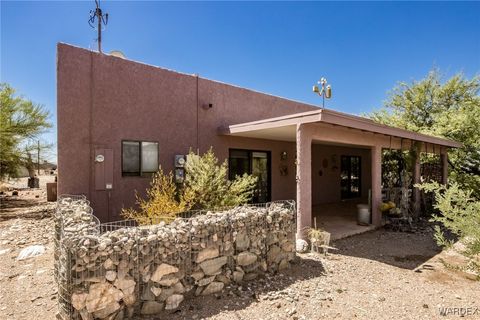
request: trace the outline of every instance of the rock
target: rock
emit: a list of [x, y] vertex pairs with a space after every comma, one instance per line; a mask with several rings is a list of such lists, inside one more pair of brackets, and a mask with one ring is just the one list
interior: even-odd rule
[[193, 273], [192, 272], [191, 277], [196, 281], [197, 281], [203, 278], [206, 275], [201, 271], [197, 271]]
[[177, 282], [173, 287], [175, 293], [179, 293], [180, 294], [185, 292], [185, 288], [181, 282]]
[[222, 282], [212, 282], [202, 291], [201, 295], [206, 295], [216, 293], [222, 291], [224, 287], [224, 283]]
[[219, 252], [218, 248], [214, 247], [215, 248], [208, 248], [204, 249], [201, 251], [199, 253], [196, 260], [196, 263], [200, 263], [206, 260], [218, 257], [219, 256]]
[[159, 296], [162, 291], [162, 288], [152, 286], [150, 289], [150, 290], [155, 296], [155, 297]]
[[241, 252], [237, 257], [237, 264], [241, 266], [246, 266], [251, 264], [257, 261], [257, 257], [254, 253], [248, 252]]
[[242, 251], [247, 250], [250, 244], [250, 240], [247, 235], [246, 232], [239, 232], [236, 236], [235, 242], [236, 250], [238, 251]]
[[172, 274], [162, 278], [161, 280], [157, 281], [157, 283], [163, 286], [171, 286], [179, 282], [179, 279], [174, 275]]
[[258, 275], [257, 273], [251, 272], [253, 273], [248, 273], [244, 275], [243, 280], [246, 281], [250, 281], [256, 279]]
[[296, 251], [300, 253], [304, 253], [308, 251], [309, 246], [307, 242], [308, 241], [306, 241], [302, 239], [297, 239], [296, 242]]
[[112, 303], [107, 305], [103, 308], [94, 312], [93, 314], [95, 318], [97, 318], [101, 319], [106, 318], [106, 317], [120, 309], [120, 305], [118, 302], [116, 302]]
[[107, 258], [104, 263], [104, 268], [107, 269], [111, 269], [113, 266], [113, 261], [109, 258]]
[[201, 263], [200, 262], [200, 266], [203, 271], [206, 275], [215, 275], [219, 272], [221, 267], [227, 263], [227, 259], [226, 255], [221, 257], [205, 261]]
[[281, 271], [286, 269], [289, 268], [289, 263], [286, 259], [282, 259], [280, 263], [279, 262], [278, 270]]
[[278, 242], [279, 240], [276, 234], [274, 233], [269, 233], [267, 236], [267, 246], [269, 246], [273, 244]]
[[17, 260], [23, 260], [41, 255], [45, 252], [45, 247], [42, 245], [33, 245], [22, 249], [22, 250], [17, 257]]
[[292, 252], [294, 248], [293, 243], [289, 241], [287, 241], [282, 244], [282, 249], [283, 251]]
[[184, 296], [180, 294], [173, 294], [166, 299], [166, 304], [165, 309], [168, 310], [176, 309], [184, 299]]
[[[149, 282], [144, 288], [142, 293], [140, 299], [144, 301], [153, 300], [151, 301], [155, 300], [155, 296], [152, 290], [153, 286], [153, 282]], [[160, 294], [163, 290], [163, 289], [158, 293]]]
[[86, 299], [88, 295], [87, 293], [83, 292], [81, 293], [73, 293], [71, 299], [72, 306], [77, 310], [80, 310], [84, 308], [85, 306]]
[[215, 276], [210, 276], [212, 277], [204, 278], [202, 279], [197, 282], [197, 285], [200, 286], [205, 286], [211, 283], [215, 278]]
[[143, 315], [152, 315], [160, 313], [163, 309], [164, 304], [154, 301], [147, 301], [143, 303], [140, 314], [141, 313]]
[[114, 286], [122, 291], [125, 295], [129, 295], [134, 293], [136, 284], [134, 280], [129, 276], [122, 279], [119, 279], [117, 278], [114, 283]]
[[172, 266], [168, 264], [162, 263], [162, 264], [158, 266], [154, 273], [152, 275], [150, 279], [152, 281], [156, 282], [160, 281], [163, 276], [174, 273], [178, 272], [180, 270], [176, 267]]
[[273, 262], [277, 263], [280, 257], [281, 249], [276, 245], [272, 245], [270, 248], [270, 249], [267, 254], [267, 262], [269, 263], [273, 263]]
[[226, 285], [230, 284], [231, 282], [230, 278], [223, 274], [221, 274], [216, 276], [216, 281], [218, 281], [222, 282]]
[[117, 275], [117, 273], [116, 272], [112, 270], [108, 270], [105, 275], [105, 277], [108, 281], [113, 282], [115, 279]]
[[163, 288], [161, 293], [158, 297], [157, 300], [161, 301], [165, 301], [167, 298], [173, 294], [174, 294], [174, 289], [172, 288]]
[[244, 276], [244, 272], [243, 271], [239, 271], [237, 270], [233, 272], [233, 278], [234, 282], [238, 283], [242, 282]]
[[123, 301], [124, 302], [126, 306], [130, 306], [135, 304], [136, 300], [136, 296], [134, 294], [131, 294], [124, 296]]
[[[114, 309], [120, 300], [125, 296], [122, 291], [116, 288], [109, 283], [103, 282], [105, 283], [95, 283], [90, 285], [88, 297], [87, 295], [85, 303], [86, 308], [89, 313], [93, 313], [105, 309], [109, 310]], [[113, 304], [115, 306], [109, 306]]]

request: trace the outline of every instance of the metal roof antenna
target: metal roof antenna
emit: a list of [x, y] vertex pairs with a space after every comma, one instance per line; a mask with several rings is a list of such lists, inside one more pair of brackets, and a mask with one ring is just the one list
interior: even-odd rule
[[[96, 5], [96, 9], [94, 10], [90, 10], [90, 16], [88, 22], [89, 24], [93, 29], [97, 29], [98, 35], [97, 41], [98, 45], [98, 49], [99, 53], [102, 53], [101, 43], [102, 39], [102, 25], [106, 26], [108, 22], [108, 13], [103, 14], [102, 10], [100, 7], [100, 0], [95, 0]], [[95, 26], [95, 18], [97, 21], [97, 26]]]
[[[316, 93], [323, 98], [322, 103], [322, 109], [326, 108], [325, 107], [325, 98], [330, 99], [332, 95], [332, 91], [331, 86], [329, 83], [327, 86], [327, 79], [323, 77], [316, 83], [319, 84], [313, 86], [313, 92]], [[318, 85], [322, 85], [321, 86], [321, 91], [319, 87]]]

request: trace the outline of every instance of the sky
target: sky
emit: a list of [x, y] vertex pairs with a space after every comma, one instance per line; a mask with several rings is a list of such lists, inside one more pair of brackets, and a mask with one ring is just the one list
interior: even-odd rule
[[[108, 24], [103, 32], [103, 51], [120, 50], [130, 59], [240, 86], [321, 106], [321, 98], [312, 93], [312, 85], [325, 76], [332, 87], [333, 97], [326, 101], [326, 107], [355, 114], [367, 113], [382, 106], [390, 90], [400, 81], [420, 80], [433, 68], [438, 68], [447, 78], [460, 71], [470, 78], [480, 73], [480, 2], [217, 2], [101, 1], [101, 7], [110, 14]], [[87, 23], [90, 10], [94, 8], [94, 1], [38, 1], [30, 2], [1, 0], [1, 67], [0, 72], [1, 82], [7, 82], [21, 94], [49, 109], [54, 127], [41, 137], [44, 142], [56, 143], [56, 43], [63, 42], [96, 51], [96, 32]], [[50, 160], [55, 160], [55, 152], [51, 152]]]

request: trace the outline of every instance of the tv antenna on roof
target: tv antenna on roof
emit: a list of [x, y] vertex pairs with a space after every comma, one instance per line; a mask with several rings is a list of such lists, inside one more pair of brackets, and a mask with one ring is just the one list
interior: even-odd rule
[[[102, 53], [101, 44], [101, 39], [102, 25], [106, 26], [108, 22], [108, 13], [103, 14], [102, 10], [100, 7], [100, 0], [95, 0], [96, 5], [96, 9], [94, 10], [90, 10], [90, 16], [88, 22], [91, 27], [95, 29], [96, 27], [98, 34], [97, 42], [98, 44], [98, 50], [101, 54]], [[95, 18], [97, 21], [97, 26], [95, 26]]]

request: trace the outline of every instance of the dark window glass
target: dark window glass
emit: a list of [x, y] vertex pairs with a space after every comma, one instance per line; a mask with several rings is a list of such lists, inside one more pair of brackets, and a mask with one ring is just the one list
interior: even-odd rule
[[257, 177], [257, 185], [254, 191], [252, 202], [255, 203], [261, 203], [271, 201], [270, 190], [271, 172], [270, 157], [270, 153], [261, 151], [239, 150], [231, 149], [229, 159], [229, 177], [232, 181], [236, 176], [240, 176], [244, 174], [251, 174]]
[[122, 176], [139, 176], [148, 175], [157, 171], [158, 169], [158, 142], [127, 141], [122, 141]]
[[340, 175], [341, 181], [341, 198], [343, 199], [359, 197], [361, 196], [361, 158], [358, 156], [341, 156], [341, 171]]
[[122, 171], [123, 175], [140, 175], [140, 142], [130, 141], [122, 141]]
[[235, 176], [241, 176], [246, 173], [249, 174], [250, 172], [250, 159], [248, 151], [240, 150], [230, 150], [229, 167], [229, 179], [231, 180], [235, 179]]

